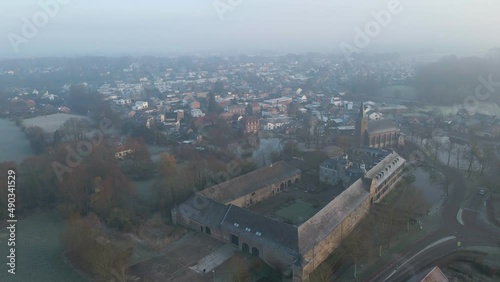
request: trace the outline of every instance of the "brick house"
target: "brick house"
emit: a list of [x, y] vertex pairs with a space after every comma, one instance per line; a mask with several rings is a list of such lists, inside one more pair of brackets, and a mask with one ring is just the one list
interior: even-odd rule
[[260, 126], [259, 122], [259, 118], [255, 117], [246, 117], [241, 120], [244, 129], [244, 133], [249, 134], [257, 134], [259, 131]]

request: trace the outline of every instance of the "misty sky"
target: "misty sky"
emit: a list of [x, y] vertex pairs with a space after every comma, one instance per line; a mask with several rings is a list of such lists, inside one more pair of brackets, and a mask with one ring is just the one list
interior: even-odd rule
[[[342, 41], [352, 45], [356, 27], [363, 28], [372, 20], [371, 12], [386, 9], [391, 0], [205, 0], [58, 0], [67, 4], [60, 5], [60, 11], [48, 21], [47, 25], [39, 29], [34, 37], [19, 45], [17, 54], [9, 41], [9, 35], [23, 36], [23, 16], [33, 23], [33, 16], [44, 11], [38, 4], [57, 0], [1, 0], [0, 5], [0, 57], [64, 56], [85, 55], [168, 55], [173, 52], [222, 51], [252, 52], [258, 50], [271, 50], [281, 52], [340, 52], [339, 45]], [[400, 14], [392, 16], [390, 24], [380, 32], [364, 50], [371, 52], [434, 52], [479, 53], [493, 47], [500, 47], [498, 32], [500, 25], [500, 0], [399, 0], [404, 9]], [[217, 1], [224, 3], [242, 3], [226, 13], [222, 21], [213, 5]]]

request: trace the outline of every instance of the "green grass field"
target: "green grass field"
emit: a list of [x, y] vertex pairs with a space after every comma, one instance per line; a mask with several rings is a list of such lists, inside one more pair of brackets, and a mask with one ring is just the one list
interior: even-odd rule
[[276, 215], [282, 218], [295, 224], [298, 222], [303, 222], [311, 217], [319, 211], [319, 207], [317, 208], [314, 207], [314, 204], [307, 202], [301, 199], [297, 199], [296, 201], [291, 203], [287, 206], [282, 206], [276, 213]]
[[64, 231], [64, 222], [57, 212], [42, 212], [21, 220], [16, 223], [16, 274], [12, 275], [7, 272], [7, 257], [8, 253], [7, 238], [8, 232], [4, 227], [0, 232], [0, 281], [5, 282], [9, 281], [20, 282], [38, 281], [65, 282], [69, 281], [73, 282], [86, 281], [64, 261], [63, 252], [64, 247], [61, 238]]

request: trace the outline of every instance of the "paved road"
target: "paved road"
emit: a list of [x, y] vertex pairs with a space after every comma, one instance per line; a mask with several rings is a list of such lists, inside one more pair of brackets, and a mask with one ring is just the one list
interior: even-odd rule
[[[395, 258], [382, 267], [371, 277], [366, 281], [404, 281], [413, 274], [423, 269], [442, 257], [452, 253], [465, 246], [496, 246], [500, 247], [500, 232], [477, 223], [478, 214], [477, 210], [482, 202], [481, 198], [474, 199], [473, 204], [473, 209], [463, 209], [462, 214], [464, 225], [460, 224], [457, 219], [457, 213], [462, 206], [468, 188], [463, 173], [438, 162], [436, 167], [452, 180], [453, 189], [441, 213], [444, 224], [437, 230], [404, 250], [400, 258]], [[427, 156], [425, 156], [428, 163], [435, 163]], [[461, 242], [461, 246], [457, 246], [457, 242]], [[417, 149], [416, 144], [412, 145]]]

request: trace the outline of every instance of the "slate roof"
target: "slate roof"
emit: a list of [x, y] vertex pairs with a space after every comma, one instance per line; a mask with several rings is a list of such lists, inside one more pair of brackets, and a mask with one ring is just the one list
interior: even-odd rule
[[397, 131], [399, 130], [395, 123], [392, 120], [388, 119], [382, 119], [378, 120], [373, 120], [368, 122], [368, 126], [367, 130], [368, 134], [375, 134], [387, 132], [392, 131]]
[[263, 188], [274, 183], [276, 183], [301, 172], [300, 170], [284, 162], [276, 162], [272, 166], [267, 166], [211, 187], [197, 193], [203, 196], [210, 198], [221, 203], [228, 203], [243, 196]]
[[230, 207], [210, 199], [197, 195], [191, 197], [180, 205], [177, 210], [181, 214], [201, 224], [209, 227], [213, 229], [218, 228], [229, 208]]
[[386, 178], [393, 174], [394, 171], [405, 164], [406, 160], [401, 157], [397, 153], [393, 152], [376, 165], [366, 173], [366, 177], [371, 178], [376, 178], [381, 172], [385, 173], [376, 180], [377, 186], [383, 183]]
[[306, 253], [325, 238], [327, 236], [354, 210], [366, 199], [370, 196], [369, 190], [365, 186], [362, 179], [359, 179], [334, 199], [321, 210], [311, 218], [298, 227], [299, 234], [299, 249], [302, 254]]
[[298, 234], [297, 227], [285, 223], [259, 214], [243, 208], [231, 204], [227, 213], [221, 225], [225, 229], [230, 230], [232, 234], [241, 236], [250, 237], [254, 240], [275, 248], [284, 247], [291, 251], [298, 252]]
[[335, 157], [337, 158], [333, 158], [325, 160], [323, 163], [321, 163], [320, 167], [333, 169], [337, 168], [340, 164], [340, 166], [344, 166], [347, 165], [348, 162], [349, 161], [342, 157]]
[[438, 266], [434, 267], [435, 268], [425, 270], [419, 273], [418, 273], [409, 280], [407, 281], [410, 282], [448, 282], [449, 280], [441, 270]]

